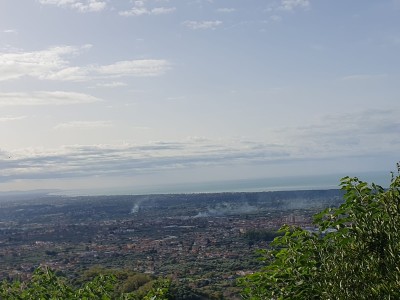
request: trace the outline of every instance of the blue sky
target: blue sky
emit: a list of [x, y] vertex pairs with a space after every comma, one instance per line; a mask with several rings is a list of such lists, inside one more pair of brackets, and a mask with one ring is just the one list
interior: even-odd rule
[[193, 184], [214, 181], [245, 180], [292, 176], [314, 176], [338, 174], [356, 175], [364, 172], [393, 170], [400, 154], [400, 84], [400, 0], [342, 0], [225, 0], [150, 0], [138, 1], [104, 0], [30, 0], [26, 1], [2, 0], [0, 8], [0, 191], [39, 189], [74, 190], [92, 194], [100, 190], [133, 192], [141, 187]]

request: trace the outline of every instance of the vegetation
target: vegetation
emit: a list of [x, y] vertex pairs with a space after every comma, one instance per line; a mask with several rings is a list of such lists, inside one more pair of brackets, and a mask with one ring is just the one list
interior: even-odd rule
[[[356, 178], [345, 177], [341, 181], [341, 186], [344, 193], [344, 203], [338, 207], [328, 208], [314, 216], [314, 229], [306, 229], [294, 226], [284, 226], [277, 232], [273, 229], [256, 229], [248, 231], [244, 236], [250, 243], [273, 240], [269, 249], [259, 251], [265, 267], [260, 271], [238, 279], [243, 290], [242, 297], [249, 300], [268, 299], [400, 299], [400, 212], [400, 164], [396, 177], [393, 173], [390, 187], [386, 189], [374, 184], [370, 185]], [[3, 280], [0, 286], [0, 299], [8, 300], [37, 299], [90, 299], [151, 300], [206, 299], [183, 284], [127, 270], [118, 270], [101, 267], [92, 267], [81, 276], [74, 279], [63, 277], [61, 272], [55, 273], [47, 267], [37, 268], [31, 278], [25, 281], [13, 280]], [[49, 257], [59, 256], [58, 250], [49, 249], [44, 252]], [[205, 278], [214, 278], [213, 269], [204, 268], [204, 272], [210, 272]], [[240, 269], [241, 260], [237, 257], [238, 265], [227, 269]], [[222, 298], [222, 294], [211, 298]]]
[[339, 208], [329, 208], [314, 216], [315, 231], [307, 230], [296, 227], [284, 226], [281, 230], [283, 236], [275, 238], [270, 249], [261, 252], [266, 265], [261, 271], [240, 279], [240, 283], [243, 287], [243, 299], [400, 299], [400, 175], [400, 165], [396, 177], [393, 173], [390, 187], [386, 189], [374, 184], [370, 185], [356, 178], [345, 177], [341, 181], [341, 186], [345, 193], [344, 197], [345, 201]]
[[[109, 300], [113, 299], [130, 300], [165, 300], [172, 299], [169, 280], [163, 279], [152, 280], [145, 275], [136, 274], [128, 277], [123, 286], [124, 289], [128, 286], [129, 290], [120, 292], [121, 279], [127, 274], [119, 270], [117, 275], [108, 272], [108, 274], [101, 274], [97, 275], [92, 279], [77, 287], [64, 277], [58, 276], [51, 270], [46, 267], [41, 267], [36, 269], [31, 279], [25, 282], [15, 281], [10, 282], [5, 280], [1, 283], [0, 290], [0, 299], [9, 300], [39, 299], [44, 300], [60, 300], [64, 299], [73, 300]], [[118, 274], [121, 278], [116, 278]]]
[[[70, 197], [51, 196], [25, 199], [0, 198], [0, 282], [4, 279], [18, 279], [25, 282], [39, 265], [51, 266], [59, 275], [66, 274], [74, 287], [80, 287], [100, 274], [89, 274], [94, 266], [103, 266], [102, 275], [114, 275], [117, 280], [115, 293], [129, 293], [137, 289], [145, 290], [151, 283], [139, 283], [148, 280], [153, 281], [155, 276], [172, 278], [171, 289], [175, 299], [240, 299], [240, 288], [236, 284], [236, 278], [262, 267], [263, 263], [257, 260], [253, 249], [265, 248], [273, 238], [277, 229], [287, 220], [294, 223], [299, 221], [303, 226], [311, 223], [311, 216], [325, 207], [338, 205], [343, 202], [343, 193], [339, 190], [301, 191], [237, 193], [116, 196]], [[130, 270], [130, 273], [106, 272], [108, 270]]]
[[[399, 255], [400, 178], [393, 175], [390, 187], [386, 190], [374, 184], [370, 185], [355, 178], [342, 178], [342, 190], [235, 194], [210, 195], [169, 195], [144, 201], [140, 199], [110, 198], [64, 199], [59, 202], [41, 199], [30, 202], [0, 202], [0, 217], [5, 220], [0, 226], [0, 279], [7, 278], [0, 285], [0, 299], [164, 299], [185, 300], [238, 299], [240, 289], [245, 299], [400, 299]], [[32, 273], [37, 266], [43, 262], [56, 268], [56, 273], [43, 267]], [[253, 248], [265, 248], [269, 250], [260, 250], [262, 261], [255, 261]], [[264, 266], [262, 270], [239, 280], [241, 287], [236, 286], [236, 278], [259, 269]], [[291, 222], [304, 227], [284, 226], [278, 233], [276, 229], [283, 222]], [[311, 230], [311, 215], [327, 206], [331, 207], [314, 216], [315, 228]], [[141, 204], [140, 213], [131, 213], [131, 209], [136, 200]], [[173, 280], [160, 279], [155, 276], [170, 276]], [[228, 195], [233, 201], [227, 202]]]
[[246, 232], [244, 236], [250, 241], [248, 242], [267, 241], [271, 241], [275, 238], [282, 235], [281, 233], [276, 230], [269, 229], [265, 229], [259, 230], [254, 229]]

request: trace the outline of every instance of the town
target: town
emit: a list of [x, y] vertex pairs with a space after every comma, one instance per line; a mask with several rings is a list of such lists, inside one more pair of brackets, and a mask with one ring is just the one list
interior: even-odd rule
[[238, 293], [236, 278], [260, 269], [263, 263], [257, 259], [257, 249], [266, 248], [271, 240], [278, 235], [278, 229], [284, 224], [296, 225], [305, 228], [312, 228], [312, 215], [323, 208], [338, 205], [342, 202], [342, 192], [338, 190], [321, 190], [317, 191], [297, 191], [242, 193], [189, 194], [77, 197], [45, 196], [22, 200], [0, 199], [0, 278], [28, 278], [37, 266], [46, 265], [63, 274], [79, 277], [84, 271], [97, 266], [130, 270], [160, 276], [166, 276], [215, 299], [235, 299]]

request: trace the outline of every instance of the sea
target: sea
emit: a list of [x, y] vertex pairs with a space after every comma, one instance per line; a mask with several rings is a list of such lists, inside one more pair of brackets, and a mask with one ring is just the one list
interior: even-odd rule
[[[308, 190], [340, 189], [340, 179], [348, 175], [353, 176], [350, 174], [328, 174], [330, 175], [308, 176], [290, 176], [270, 178], [258, 178], [235, 180], [226, 180], [203, 182], [191, 182], [175, 184], [153, 185], [147, 185], [131, 187], [124, 187], [90, 190], [82, 190], [60, 191], [55, 194], [74, 195], [133, 195], [166, 194], [197, 193], [212, 193], [235, 192], [250, 192], [273, 191]], [[357, 176], [360, 180], [380, 185], [385, 188], [389, 186], [391, 177], [390, 173], [382, 171], [383, 172], [373, 172], [357, 173]]]

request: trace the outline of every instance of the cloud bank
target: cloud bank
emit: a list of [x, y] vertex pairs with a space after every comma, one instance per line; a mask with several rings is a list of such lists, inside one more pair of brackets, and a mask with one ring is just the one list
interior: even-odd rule
[[[0, 153], [0, 167], [2, 171], [0, 181], [9, 181], [20, 179], [72, 178], [100, 176], [134, 176], [142, 174], [157, 173], [166, 170], [192, 169], [197, 167], [222, 166], [251, 166], [289, 164], [304, 161], [314, 161], [350, 157], [395, 156], [400, 150], [398, 111], [378, 110], [370, 110], [357, 114], [327, 116], [318, 124], [295, 128], [286, 128], [276, 132], [275, 143], [241, 139], [237, 140], [214, 140], [194, 138], [176, 142], [154, 142], [145, 144], [93, 145], [80, 145], [66, 146], [51, 150], [35, 149], [21, 149]], [[91, 128], [101, 128], [113, 125], [107, 121], [82, 122], [75, 121], [58, 125], [56, 129]]]

